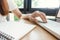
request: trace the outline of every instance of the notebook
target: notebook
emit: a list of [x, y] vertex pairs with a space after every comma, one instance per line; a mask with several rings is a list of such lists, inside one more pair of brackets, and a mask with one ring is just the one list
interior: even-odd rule
[[15, 22], [11, 21], [12, 22], [6, 22], [0, 23], [0, 40], [20, 40], [22, 38], [31, 31], [35, 28], [35, 25], [29, 24], [25, 22], [27, 21], [21, 20], [19, 22]]

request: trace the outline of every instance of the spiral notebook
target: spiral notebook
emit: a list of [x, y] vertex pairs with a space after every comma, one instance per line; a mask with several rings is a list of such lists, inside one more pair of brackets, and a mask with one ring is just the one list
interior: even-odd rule
[[24, 20], [22, 20], [18, 22], [10, 22], [0, 23], [0, 40], [20, 40], [22, 38], [27, 34], [32, 31], [35, 27], [35, 25], [29, 24], [24, 21]]
[[11, 36], [5, 33], [0, 31], [0, 40], [14, 40], [14, 37]]

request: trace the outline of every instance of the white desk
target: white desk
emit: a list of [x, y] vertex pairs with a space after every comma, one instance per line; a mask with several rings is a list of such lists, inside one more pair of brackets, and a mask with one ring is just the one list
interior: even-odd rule
[[23, 20], [18, 21], [20, 22], [16, 22], [10, 21], [12, 22], [6, 22], [0, 23], [0, 31], [12, 36], [13, 38], [14, 36], [14, 40], [18, 40], [25, 36], [25, 35], [31, 31], [33, 30], [31, 29], [33, 29], [37, 26], [30, 24], [27, 23]]

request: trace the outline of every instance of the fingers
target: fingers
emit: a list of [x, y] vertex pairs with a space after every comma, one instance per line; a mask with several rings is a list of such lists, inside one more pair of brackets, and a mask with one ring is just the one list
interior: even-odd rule
[[32, 13], [32, 17], [36, 18], [34, 17], [40, 17], [41, 18], [43, 22], [47, 23], [47, 21], [45, 13], [37, 11], [36, 11]]
[[39, 16], [40, 14], [40, 12], [38, 11], [36, 11], [32, 13], [32, 17], [34, 17], [34, 18]]
[[45, 14], [43, 12], [41, 15], [41, 20], [42, 18], [43, 22], [47, 23], [47, 19]]
[[47, 19], [45, 13], [41, 13], [40, 15], [39, 13], [39, 16], [42, 20], [43, 22], [47, 23]]

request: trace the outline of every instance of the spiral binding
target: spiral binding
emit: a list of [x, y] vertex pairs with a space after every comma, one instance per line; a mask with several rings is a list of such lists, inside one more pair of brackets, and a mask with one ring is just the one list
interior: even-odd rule
[[11, 36], [7, 34], [0, 31], [0, 40], [12, 40], [15, 39]]

